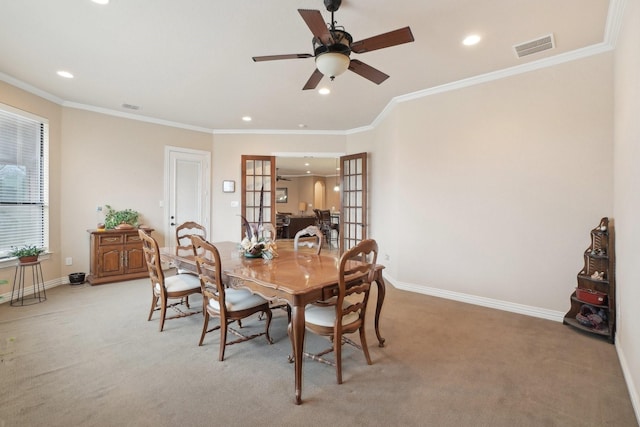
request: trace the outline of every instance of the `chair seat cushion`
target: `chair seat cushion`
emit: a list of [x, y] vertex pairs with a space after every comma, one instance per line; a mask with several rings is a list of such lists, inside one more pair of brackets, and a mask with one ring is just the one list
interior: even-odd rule
[[[307, 305], [305, 311], [306, 323], [326, 327], [333, 327], [335, 323], [336, 313], [336, 309], [334, 305], [328, 306]], [[355, 312], [342, 317], [342, 324], [343, 326], [351, 324], [359, 319], [359, 314]], [[349, 303], [345, 301], [343, 307], [348, 307]]]
[[[237, 289], [229, 288], [225, 290], [225, 303], [228, 311], [239, 311], [259, 306], [268, 302], [265, 299], [245, 289]], [[220, 305], [218, 301], [210, 298], [209, 305], [218, 312], [220, 309]]]
[[[170, 293], [175, 292], [181, 292], [193, 289], [200, 289], [201, 285], [198, 277], [190, 274], [185, 274], [181, 275], [170, 276], [165, 278], [165, 285], [166, 291]], [[160, 284], [156, 282], [156, 290], [160, 292]]]

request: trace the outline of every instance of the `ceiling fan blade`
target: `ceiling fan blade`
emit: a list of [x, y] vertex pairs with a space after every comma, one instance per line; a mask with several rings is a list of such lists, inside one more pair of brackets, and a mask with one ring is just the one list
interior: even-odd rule
[[409, 26], [403, 28], [375, 36], [355, 42], [351, 43], [351, 51], [357, 53], [362, 53], [402, 44], [415, 41]]
[[258, 56], [252, 57], [253, 61], [256, 62], [276, 60], [289, 59], [299, 59], [312, 57], [315, 55], [305, 53], [303, 54], [290, 54], [276, 55], [262, 56]]
[[309, 28], [314, 36], [320, 40], [324, 45], [330, 45], [334, 43], [333, 39], [321, 14], [319, 10], [298, 9], [298, 11]]
[[311, 76], [303, 88], [303, 90], [306, 90], [315, 89], [323, 77], [323, 74], [316, 68]]
[[351, 59], [349, 69], [359, 75], [379, 85], [386, 80], [390, 76], [356, 59]]

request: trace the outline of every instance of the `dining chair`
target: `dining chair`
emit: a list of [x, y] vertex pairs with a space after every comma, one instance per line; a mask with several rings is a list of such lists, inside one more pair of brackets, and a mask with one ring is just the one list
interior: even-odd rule
[[273, 242], [276, 242], [277, 236], [277, 232], [276, 228], [273, 224], [269, 223], [264, 223], [259, 226], [258, 232], [260, 236]]
[[[138, 232], [142, 242], [142, 246], [152, 286], [152, 301], [148, 319], [150, 321], [154, 311], [160, 311], [161, 316], [159, 330], [163, 331], [165, 320], [189, 316], [195, 314], [203, 312], [201, 311], [191, 311], [185, 312], [176, 308], [180, 305], [184, 304], [190, 309], [188, 295], [201, 293], [201, 289], [200, 282], [197, 276], [185, 274], [165, 277], [161, 262], [159, 248], [156, 240], [149, 234], [140, 228]], [[179, 314], [167, 317], [167, 308], [174, 307]], [[180, 301], [169, 304], [169, 299], [179, 299]]]
[[319, 210], [317, 215], [319, 216], [319, 227], [325, 236], [328, 244], [329, 244], [334, 240], [332, 236], [332, 232], [336, 230], [336, 242], [340, 241], [339, 240], [339, 224], [333, 223], [331, 220], [331, 214], [330, 210]]
[[[313, 248], [316, 247], [316, 254], [319, 255], [321, 251], [322, 247], [323, 239], [323, 234], [317, 226], [310, 225], [303, 229], [297, 232], [294, 238], [294, 251], [298, 251], [300, 247], [305, 246], [309, 248]], [[300, 238], [304, 236], [310, 236], [314, 239], [309, 240], [309, 239], [300, 242]]]
[[[342, 344], [347, 343], [363, 351], [368, 365], [372, 364], [367, 346], [365, 334], [365, 315], [371, 284], [375, 279], [375, 268], [377, 260], [378, 246], [375, 240], [369, 239], [363, 241], [343, 254], [339, 261], [339, 270], [337, 296], [333, 305], [308, 304], [305, 309], [306, 316], [305, 325], [307, 330], [322, 336], [329, 337], [332, 343], [331, 347], [321, 352], [314, 354], [304, 353], [307, 357], [336, 367], [336, 375], [338, 384], [342, 384]], [[360, 340], [360, 346], [344, 335], [359, 332]], [[334, 360], [328, 360], [322, 356], [334, 351]]]
[[[220, 329], [220, 339], [219, 360], [223, 362], [226, 346], [249, 340], [264, 335], [269, 343], [272, 344], [269, 332], [272, 315], [268, 301], [246, 289], [236, 289], [226, 287], [222, 280], [222, 265], [218, 249], [212, 244], [197, 236], [191, 236], [193, 254], [195, 259], [202, 294], [205, 301], [205, 308], [203, 327], [199, 343], [201, 347], [206, 333]], [[256, 313], [262, 313], [266, 318], [266, 324], [264, 332], [247, 336], [228, 326], [235, 321], [239, 322]], [[208, 330], [209, 317], [219, 317], [219, 325]], [[227, 342], [227, 335], [228, 331], [240, 337], [233, 341]]]
[[[176, 255], [181, 256], [188, 256], [192, 255], [192, 246], [190, 238], [191, 235], [198, 235], [206, 240], [206, 228], [202, 225], [193, 221], [187, 221], [177, 226], [175, 231], [176, 241]], [[191, 271], [179, 268], [177, 270], [178, 274], [196, 274]]]

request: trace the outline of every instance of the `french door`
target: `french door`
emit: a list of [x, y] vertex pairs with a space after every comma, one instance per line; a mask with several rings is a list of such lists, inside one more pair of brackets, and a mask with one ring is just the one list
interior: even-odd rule
[[367, 153], [359, 153], [340, 157], [340, 176], [341, 206], [340, 229], [340, 254], [355, 246], [361, 241], [367, 239]]
[[[363, 240], [367, 238], [367, 217], [368, 213], [367, 196], [367, 152], [340, 157], [340, 190], [341, 194], [340, 219], [340, 254], [353, 247]], [[255, 224], [259, 222], [260, 198], [263, 206], [262, 218], [263, 222], [270, 222], [275, 225], [275, 207], [276, 167], [275, 156], [242, 155], [241, 159], [242, 163], [242, 201], [241, 211], [248, 222]], [[240, 234], [244, 238], [244, 227], [240, 227]]]
[[[241, 155], [242, 166], [241, 209], [244, 217], [251, 225], [257, 225], [259, 222], [275, 224], [275, 187], [276, 179], [275, 156], [267, 156]], [[244, 237], [245, 231], [241, 222], [241, 238]]]

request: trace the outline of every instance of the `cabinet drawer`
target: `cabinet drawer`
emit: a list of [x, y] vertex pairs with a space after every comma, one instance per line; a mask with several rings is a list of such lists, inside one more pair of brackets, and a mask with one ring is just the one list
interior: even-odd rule
[[125, 243], [137, 243], [141, 242], [141, 239], [139, 235], [137, 234], [128, 234], [124, 236], [125, 240]]
[[117, 234], [119, 235], [99, 235], [98, 238], [98, 244], [102, 246], [103, 245], [105, 245], [122, 244], [124, 240], [122, 234]]

